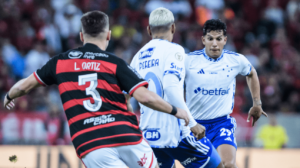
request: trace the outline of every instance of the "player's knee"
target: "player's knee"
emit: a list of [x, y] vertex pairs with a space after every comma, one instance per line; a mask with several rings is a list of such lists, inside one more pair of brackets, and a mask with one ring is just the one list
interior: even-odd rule
[[225, 168], [237, 168], [237, 165], [236, 167], [235, 163], [223, 161], [223, 164]]

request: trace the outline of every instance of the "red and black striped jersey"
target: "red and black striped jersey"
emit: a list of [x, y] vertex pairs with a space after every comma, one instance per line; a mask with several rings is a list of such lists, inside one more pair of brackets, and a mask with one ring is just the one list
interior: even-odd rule
[[137, 72], [121, 59], [110, 53], [104, 51], [93, 44], [88, 43], [81, 47], [66, 52], [54, 57], [45, 64], [42, 68], [37, 70], [34, 75], [38, 82], [44, 86], [48, 85], [57, 84], [59, 89], [60, 94], [64, 109], [68, 120], [72, 142], [76, 149], [77, 154], [80, 158], [86, 154], [96, 149], [108, 147], [127, 145], [132, 145], [140, 143], [142, 139], [142, 135], [138, 125], [137, 119], [135, 115], [127, 110], [126, 100], [122, 91], [125, 91], [131, 95], [138, 87], [145, 86], [149, 84], [141, 78]]

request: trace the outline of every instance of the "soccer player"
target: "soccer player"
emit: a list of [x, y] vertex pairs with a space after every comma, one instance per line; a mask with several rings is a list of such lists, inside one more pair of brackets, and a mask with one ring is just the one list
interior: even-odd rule
[[125, 168], [128, 166], [133, 168], [140, 167], [148, 168], [158, 167], [157, 161], [149, 144], [144, 140], [135, 115], [127, 110], [126, 100], [122, 90], [126, 91], [144, 105], [150, 108], [164, 112], [164, 114], [184, 119], [188, 124], [189, 120], [186, 111], [176, 108], [165, 101], [154, 93], [146, 89], [148, 82], [143, 80], [132, 68], [123, 61], [114, 55], [105, 51], [110, 39], [109, 23], [107, 15], [99, 11], [94, 11], [84, 14], [81, 19], [82, 29], [80, 36], [81, 40], [84, 44], [84, 46], [66, 52], [54, 57], [50, 60], [41, 68], [28, 77], [17, 82], [10, 90], [6, 96], [4, 102], [4, 106], [9, 109], [14, 107], [13, 100], [18, 97], [23, 96], [36, 87], [57, 84], [59, 89], [60, 95], [70, 128], [71, 138], [78, 156], [88, 168]]
[[[149, 34], [152, 38], [133, 58], [131, 65], [139, 74], [149, 82], [149, 90], [154, 91], [164, 99], [170, 103], [188, 111], [188, 109], [184, 101], [183, 92], [183, 87], [185, 75], [185, 69], [184, 65], [185, 55], [184, 49], [179, 45], [171, 42], [175, 31], [174, 17], [171, 11], [165, 8], [158, 8], [151, 12], [149, 18], [149, 25], [147, 29]], [[189, 127], [185, 127], [183, 122], [173, 116], [162, 113], [157, 110], [153, 110], [141, 104], [141, 112], [140, 127], [143, 132], [144, 138], [148, 141], [154, 152], [158, 160], [160, 167], [167, 168], [173, 167], [175, 159], [179, 160], [184, 167], [189, 168], [200, 167], [219, 168], [223, 167], [221, 160], [215, 149], [210, 142], [205, 136], [205, 129], [194, 120], [189, 112], [190, 122]], [[197, 138], [191, 135], [191, 130]], [[197, 141], [198, 138], [202, 140]]]
[[236, 151], [237, 147], [234, 136], [236, 127], [236, 122], [234, 118], [230, 116], [234, 106], [234, 99], [236, 83], [235, 79], [238, 74], [245, 76], [253, 99], [253, 107], [250, 109], [247, 121], [249, 121], [253, 116], [252, 127], [262, 114], [266, 116], [268, 115], [262, 110], [260, 96], [260, 89], [258, 77], [256, 71], [247, 59], [242, 55], [231, 51], [225, 50], [223, 48], [227, 41], [226, 32], [226, 24], [218, 20], [211, 19], [204, 24], [202, 41], [205, 46], [204, 49], [189, 53], [185, 62], [186, 74], [185, 78], [186, 94], [186, 103], [196, 121], [206, 127], [206, 135], [211, 141], [221, 157], [223, 163], [226, 168], [235, 168]]

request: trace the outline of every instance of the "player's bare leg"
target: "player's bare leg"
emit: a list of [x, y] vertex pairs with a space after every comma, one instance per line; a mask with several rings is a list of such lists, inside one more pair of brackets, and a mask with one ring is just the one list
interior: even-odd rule
[[222, 162], [218, 165], [218, 167], [216, 168], [225, 168]]
[[224, 145], [220, 145], [217, 149], [217, 153], [218, 152], [222, 160], [222, 162], [225, 168], [237, 168], [236, 163], [236, 148], [234, 146], [226, 144], [222, 144]]

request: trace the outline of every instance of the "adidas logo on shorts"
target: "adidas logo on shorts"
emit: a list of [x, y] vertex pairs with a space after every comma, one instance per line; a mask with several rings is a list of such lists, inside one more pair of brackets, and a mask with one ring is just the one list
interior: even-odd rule
[[228, 141], [232, 141], [233, 140], [229, 137], [228, 137], [224, 140]]

